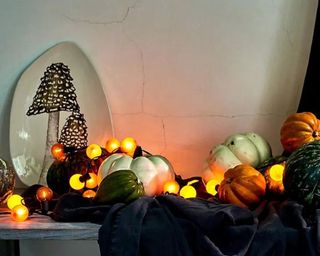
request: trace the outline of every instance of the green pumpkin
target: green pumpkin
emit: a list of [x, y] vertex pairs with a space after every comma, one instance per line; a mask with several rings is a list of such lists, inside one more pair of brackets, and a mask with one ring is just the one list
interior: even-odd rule
[[97, 203], [102, 204], [111, 204], [120, 202], [123, 203], [128, 203], [144, 195], [144, 189], [142, 183], [138, 179], [134, 172], [130, 170], [119, 170], [108, 175], [103, 179], [99, 186], [98, 190], [94, 199]]
[[292, 198], [302, 203], [306, 206], [310, 208], [315, 208], [320, 206], [320, 141], [315, 141], [310, 143], [306, 144], [291, 154], [287, 161], [286, 166], [284, 173], [284, 177], [283, 181], [285, 190], [288, 195]]

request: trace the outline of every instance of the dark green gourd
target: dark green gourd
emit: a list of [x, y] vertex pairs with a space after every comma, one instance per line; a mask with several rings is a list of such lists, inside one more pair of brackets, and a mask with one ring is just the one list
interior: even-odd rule
[[307, 144], [292, 153], [288, 159], [285, 170], [284, 177], [283, 181], [286, 193], [292, 198], [302, 203], [309, 208], [316, 208], [320, 206], [320, 141], [315, 141]]

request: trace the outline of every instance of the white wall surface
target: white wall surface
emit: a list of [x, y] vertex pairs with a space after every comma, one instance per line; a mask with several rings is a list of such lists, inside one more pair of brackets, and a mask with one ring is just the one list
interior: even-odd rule
[[[173, 164], [177, 172], [185, 177], [200, 174], [204, 160], [212, 146], [223, 141], [227, 136], [235, 132], [252, 131], [259, 133], [270, 142], [275, 154], [280, 153], [279, 130], [282, 122], [288, 114], [296, 111], [299, 100], [308, 61], [317, 4], [316, 0], [158, 0], [54, 0], [0, 0], [0, 156], [10, 160], [8, 139], [10, 106], [16, 82], [23, 70], [38, 56], [58, 42], [72, 41], [78, 44], [91, 60], [99, 75], [110, 104], [116, 137], [120, 139], [131, 135], [148, 151], [166, 156]], [[33, 242], [22, 242], [22, 255], [52, 255], [52, 244], [37, 247]], [[77, 244], [71, 253], [75, 255], [89, 255], [87, 250]]]

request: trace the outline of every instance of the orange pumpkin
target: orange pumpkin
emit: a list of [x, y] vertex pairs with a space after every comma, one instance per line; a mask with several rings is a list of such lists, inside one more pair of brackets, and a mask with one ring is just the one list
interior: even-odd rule
[[224, 175], [224, 179], [221, 183], [218, 189], [218, 197], [220, 201], [227, 203], [231, 203], [239, 206], [245, 208], [249, 208], [255, 205], [260, 202], [261, 198], [265, 195], [266, 189], [266, 181], [263, 175], [258, 171], [254, 168], [249, 165], [242, 164], [228, 170]]
[[315, 140], [320, 140], [320, 122], [314, 114], [310, 112], [302, 112], [300, 113], [296, 113], [289, 116], [285, 121], [282, 126], [280, 133], [281, 143], [286, 151], [290, 153], [301, 147], [302, 145], [306, 144]]

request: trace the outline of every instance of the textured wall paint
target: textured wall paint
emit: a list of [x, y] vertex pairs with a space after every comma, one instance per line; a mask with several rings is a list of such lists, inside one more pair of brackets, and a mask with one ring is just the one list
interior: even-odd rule
[[275, 153], [281, 152], [279, 140], [279, 129], [286, 115], [295, 111], [299, 100], [308, 59], [317, 4], [317, 0], [245, 0], [241, 1], [205, 0], [94, 0], [88, 1], [50, 0], [0, 0], [0, 144], [0, 156], [9, 160], [9, 143], [8, 139], [10, 106], [16, 82], [23, 70], [38, 56], [50, 47], [61, 41], [74, 41], [82, 48], [94, 65], [100, 77], [111, 108], [116, 136], [121, 139], [127, 136], [133, 136], [150, 152], [163, 154], [171, 160], [178, 173], [186, 177], [199, 174], [204, 160], [212, 146], [223, 141], [230, 134], [242, 131], [254, 131], [261, 134], [270, 142]]

